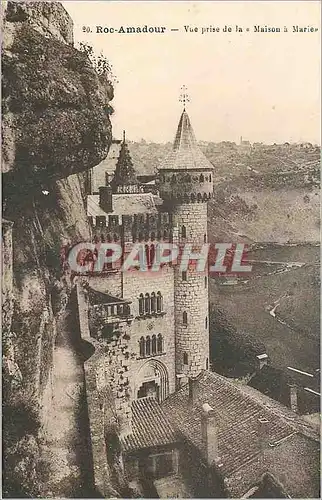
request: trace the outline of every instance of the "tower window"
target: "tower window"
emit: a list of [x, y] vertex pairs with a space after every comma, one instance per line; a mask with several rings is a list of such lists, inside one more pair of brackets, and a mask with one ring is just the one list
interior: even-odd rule
[[199, 181], [201, 183], [205, 182], [204, 181], [204, 175], [202, 174], [200, 174]]
[[183, 313], [183, 324], [186, 325], [188, 324], [188, 318], [187, 313], [185, 310]]
[[207, 243], [207, 234], [204, 234], [204, 243]]
[[205, 276], [204, 280], [205, 288], [207, 288], [207, 276]]
[[188, 355], [185, 351], [183, 354], [183, 363], [184, 365], [188, 365]]
[[213, 181], [212, 180], [211, 175], [209, 175], [209, 182]]
[[152, 338], [152, 355], [155, 354], [156, 354], [157, 350], [157, 342], [156, 335], [153, 335]]
[[186, 234], [186, 227], [183, 225], [181, 229], [181, 234], [182, 238], [186, 238], [187, 237]]
[[176, 178], [175, 174], [173, 174], [171, 179], [171, 183], [173, 184], [176, 183]]
[[208, 326], [208, 319], [206, 316], [205, 321], [205, 327], [207, 330]]
[[183, 281], [187, 281], [187, 272], [186, 271], [182, 271], [182, 279]]

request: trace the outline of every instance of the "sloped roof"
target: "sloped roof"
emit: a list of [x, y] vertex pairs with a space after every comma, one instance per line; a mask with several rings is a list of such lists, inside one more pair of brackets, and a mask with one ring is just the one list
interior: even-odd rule
[[137, 185], [138, 183], [135, 170], [133, 164], [128, 147], [126, 143], [124, 138], [120, 149], [119, 156], [117, 161], [114, 176], [111, 185], [114, 191], [118, 186], [133, 185]]
[[[129, 215], [145, 213], [156, 213], [157, 211], [155, 204], [153, 193], [141, 193], [137, 194], [112, 194], [112, 205], [113, 211], [108, 215]], [[106, 216], [107, 214], [99, 205], [99, 195], [87, 195], [87, 216]]]
[[123, 299], [118, 298], [107, 293], [104, 293], [87, 286], [86, 291], [88, 295], [89, 302], [91, 305], [108, 304], [126, 304], [130, 301], [127, 301]]
[[[215, 410], [218, 427], [218, 441], [220, 469], [226, 479], [234, 474], [241, 484], [240, 491], [233, 481], [237, 496], [244, 493], [241, 489], [248, 487], [248, 483], [243, 486], [241, 480], [244, 474], [244, 467], [249, 467], [249, 463], [253, 464], [249, 473], [249, 484], [259, 479], [262, 474], [267, 471], [267, 463], [263, 461], [263, 446], [258, 432], [259, 424], [259, 419], [267, 419], [267, 442], [266, 447], [268, 452], [281, 453], [284, 443], [296, 439], [299, 433], [305, 441], [311, 442], [311, 438], [318, 439], [318, 435], [295, 414], [285, 407], [265, 396], [253, 389], [234, 382], [215, 373], [203, 371], [195, 381], [197, 398], [192, 403], [189, 397], [189, 389], [188, 384], [165, 400], [162, 404], [162, 408], [174, 427], [189, 441], [200, 450], [202, 450], [201, 413], [203, 404], [207, 403]], [[304, 447], [297, 452], [304, 459], [306, 451]], [[301, 466], [299, 462], [298, 467], [300, 473]], [[313, 441], [316, 448], [317, 443]]]
[[185, 170], [194, 169], [213, 169], [212, 165], [199, 148], [187, 112], [184, 110], [181, 116], [173, 146], [173, 150], [169, 153], [161, 164], [160, 169], [181, 169]]
[[132, 433], [129, 435], [121, 438], [122, 447], [125, 452], [129, 452], [146, 448], [149, 448], [174, 443], [178, 441], [176, 434], [171, 424], [167, 418], [158, 402], [153, 397], [145, 397], [132, 402]]

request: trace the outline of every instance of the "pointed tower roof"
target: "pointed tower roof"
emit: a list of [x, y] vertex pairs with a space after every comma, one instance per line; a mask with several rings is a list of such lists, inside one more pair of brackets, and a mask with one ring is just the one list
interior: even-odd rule
[[113, 179], [111, 183], [112, 188], [116, 188], [119, 186], [138, 185], [138, 181], [129, 150], [125, 140], [125, 132], [123, 132], [123, 142], [122, 140], [119, 156], [117, 162]]
[[179, 123], [173, 146], [173, 149], [165, 159], [161, 165], [160, 169], [177, 169], [181, 170], [200, 169], [213, 169], [212, 165], [202, 152], [199, 147], [192, 128], [189, 117], [185, 109], [184, 108]]

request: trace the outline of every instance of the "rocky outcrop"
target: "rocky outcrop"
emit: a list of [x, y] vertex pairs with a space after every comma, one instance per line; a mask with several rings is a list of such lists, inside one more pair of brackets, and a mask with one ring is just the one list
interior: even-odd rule
[[[61, 5], [52, 2], [43, 4], [39, 3], [24, 5], [8, 4], [5, 21], [2, 54], [3, 80], [2, 92], [3, 114], [3, 171], [9, 174], [4, 180], [6, 185], [23, 181], [24, 187], [45, 183], [50, 179], [58, 179], [94, 166], [106, 157], [111, 139], [111, 127], [108, 117], [109, 108], [108, 104], [113, 96], [113, 88], [104, 76], [98, 76], [85, 54], [78, 51], [71, 45], [72, 38], [71, 21], [67, 22], [66, 13]], [[50, 22], [56, 18], [56, 22], [50, 30]], [[47, 34], [43, 33], [47, 22]], [[35, 30], [35, 25], [41, 28]], [[63, 43], [65, 39], [70, 43]]]
[[[113, 90], [106, 78], [98, 75], [85, 55], [73, 47], [72, 22], [62, 5], [56, 2], [8, 3], [3, 21], [3, 100], [2, 143], [4, 200], [3, 250], [4, 260], [3, 318], [4, 476], [3, 492], [5, 497], [88, 496], [89, 477], [84, 478], [84, 449], [86, 442], [79, 437], [87, 431], [83, 426], [84, 401], [82, 367], [73, 336], [73, 323], [69, 313], [71, 282], [61, 273], [60, 250], [63, 245], [89, 240], [90, 235], [83, 200], [79, 173], [92, 167], [106, 157], [111, 140], [111, 125], [109, 119], [109, 102], [113, 97]], [[59, 427], [63, 433], [54, 432]]]

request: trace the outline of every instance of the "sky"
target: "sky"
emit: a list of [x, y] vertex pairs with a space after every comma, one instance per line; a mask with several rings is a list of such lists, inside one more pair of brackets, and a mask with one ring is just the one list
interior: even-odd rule
[[[252, 142], [276, 143], [305, 141], [320, 144], [320, 59], [321, 41], [320, 2], [316, 1], [237, 1], [199, 2], [149, 1], [140, 2], [133, 1], [68, 1], [62, 3], [73, 19], [75, 43], [82, 41], [91, 44], [97, 55], [102, 52], [111, 63], [118, 82], [115, 86], [115, 97], [111, 103], [115, 111], [112, 117], [113, 134], [117, 139], [125, 128], [128, 139], [161, 142], [173, 140], [182, 108], [179, 97], [182, 84], [187, 86], [190, 99], [187, 109], [198, 140], [218, 142], [223, 140], [239, 142], [240, 136]], [[165, 33], [96, 33], [96, 26], [118, 29], [130, 26], [141, 27], [166, 27]], [[293, 25], [318, 27], [318, 32], [292, 33]], [[254, 33], [256, 25], [281, 28], [282, 32]], [[198, 32], [186, 32], [184, 26], [198, 27]], [[219, 32], [210, 30], [202, 34], [202, 28], [220, 28]], [[231, 32], [223, 32], [225, 25], [232, 28]], [[236, 25], [243, 27], [243, 32], [236, 32]], [[91, 33], [83, 32], [83, 27], [91, 28]], [[284, 33], [284, 25], [289, 31]]]

